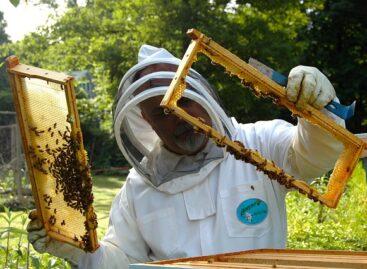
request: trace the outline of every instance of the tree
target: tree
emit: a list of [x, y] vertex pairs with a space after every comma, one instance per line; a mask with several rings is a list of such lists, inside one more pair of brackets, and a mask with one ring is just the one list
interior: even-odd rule
[[367, 36], [367, 2], [360, 0], [342, 0], [332, 1], [326, 0], [322, 10], [315, 10], [310, 13], [311, 21], [310, 25], [306, 29], [305, 41], [308, 41], [308, 50], [307, 48], [304, 62], [310, 65], [318, 66], [330, 79], [333, 83], [337, 93], [343, 104], [350, 104], [352, 101], [357, 100], [357, 104], [355, 116], [348, 123], [349, 129], [355, 132], [366, 132], [367, 120], [367, 56], [366, 52]]
[[[9, 111], [13, 110], [13, 108], [11, 96], [11, 92], [7, 90], [8, 88], [8, 83], [5, 65], [3, 63], [5, 58], [1, 58], [0, 71], [0, 111]], [[0, 10], [0, 45], [8, 43], [9, 41], [8, 35], [6, 34], [5, 29], [7, 25], [2, 12]], [[7, 124], [8, 119], [6, 119], [3, 117], [0, 121], [0, 125], [5, 124]]]
[[9, 42], [9, 38], [5, 31], [5, 29], [7, 25], [5, 19], [4, 21], [4, 17], [3, 12], [0, 11], [0, 45], [4, 43], [5, 43]]
[[[96, 0], [88, 2], [86, 6], [71, 6], [63, 16], [58, 19], [54, 25], [42, 29], [9, 46], [3, 47], [2, 53], [7, 54], [16, 53], [23, 62], [44, 68], [58, 71], [89, 70], [93, 77], [97, 96], [93, 99], [83, 99], [78, 102], [79, 109], [87, 144], [92, 148], [94, 137], [106, 137], [100, 141], [111, 141], [112, 122], [111, 107], [119, 82], [126, 71], [136, 63], [138, 49], [144, 43], [166, 48], [180, 59], [190, 41], [185, 33], [190, 28], [196, 28], [244, 59], [252, 56], [286, 73], [290, 68], [298, 63], [306, 44], [298, 39], [298, 33], [309, 21], [305, 10], [310, 6], [294, 0], [286, 4], [281, 1], [275, 1], [270, 9], [264, 1], [240, 3], [236, 6], [229, 5], [230, 1], [164, 0], [108, 1]], [[194, 67], [216, 88], [230, 114], [243, 123], [280, 117], [280, 110], [275, 109], [273, 104], [256, 98], [241, 86], [239, 81], [224, 74], [223, 69], [212, 65], [203, 57]], [[111, 154], [107, 151], [93, 153], [108, 162], [115, 158], [108, 159]], [[101, 151], [110, 147], [97, 147]]]

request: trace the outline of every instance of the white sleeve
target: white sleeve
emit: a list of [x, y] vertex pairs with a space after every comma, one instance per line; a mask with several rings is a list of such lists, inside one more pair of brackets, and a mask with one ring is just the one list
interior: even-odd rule
[[102, 241], [99, 242], [100, 246], [94, 253], [86, 253], [79, 261], [79, 268], [87, 268], [91, 269], [98, 268], [119, 268], [123, 269], [128, 268], [129, 263], [135, 263], [146, 262], [150, 260], [148, 256], [149, 248], [143, 239], [140, 233], [134, 217], [134, 211], [130, 197], [128, 179], [127, 181], [115, 198], [113, 202], [110, 214], [109, 226], [106, 234]]
[[[283, 120], [261, 121], [257, 122], [253, 125], [256, 139], [255, 146], [265, 158], [272, 160], [287, 173], [298, 179], [309, 180], [321, 176], [333, 168], [337, 159], [343, 148], [342, 143], [337, 140], [330, 134], [319, 127], [310, 123], [299, 117], [297, 127]], [[337, 123], [343, 126], [345, 121], [324, 109], [321, 111], [330, 117]]]
[[[298, 175], [303, 179], [310, 179], [318, 177], [329, 171], [334, 167], [335, 163], [343, 149], [343, 144], [340, 142], [329, 133], [317, 126], [299, 117], [296, 131], [293, 138], [292, 143], [285, 158], [284, 166], [291, 170], [294, 174]], [[325, 109], [321, 111], [334, 120], [336, 123], [345, 127], [345, 121]]]

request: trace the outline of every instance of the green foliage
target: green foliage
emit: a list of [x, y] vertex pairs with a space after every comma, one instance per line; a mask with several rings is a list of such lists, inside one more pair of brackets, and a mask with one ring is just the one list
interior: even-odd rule
[[[366, 24], [364, 13], [367, 9], [362, 7], [363, 1], [332, 1], [315, 0], [300, 1], [296, 0], [284, 1], [236, 1], [237, 4], [227, 4], [232, 1], [164, 0], [111, 1], [89, 0], [84, 7], [76, 5], [76, 1], [69, 1], [67, 12], [51, 26], [46, 26], [15, 43], [2, 45], [0, 49], [2, 58], [14, 53], [25, 63], [63, 72], [87, 70], [92, 74], [96, 97], [90, 100], [80, 95], [78, 104], [86, 146], [94, 167], [100, 167], [125, 164], [114, 141], [112, 131], [112, 105], [119, 82], [126, 71], [137, 63], [137, 53], [141, 45], [148, 44], [166, 48], [179, 58], [182, 56], [190, 40], [185, 34], [188, 28], [197, 28], [240, 57], [246, 59], [251, 56], [286, 74], [293, 67], [301, 63], [320, 67], [335, 83], [336, 89], [344, 104], [358, 98], [357, 114], [350, 124], [353, 131], [361, 131], [363, 121], [367, 120], [365, 56], [364, 52]], [[222, 68], [211, 65], [207, 59], [201, 58], [194, 67], [217, 89], [225, 107], [231, 116], [244, 123], [277, 118], [292, 120], [288, 111], [278, 109], [271, 102], [258, 99], [240, 85], [239, 81], [224, 74]], [[9, 91], [0, 91], [0, 105], [11, 109], [11, 96]], [[31, 2], [52, 5], [57, 3], [53, 0], [40, 0]], [[103, 143], [102, 147], [94, 146]]]
[[[45, 27], [37, 33], [32, 33], [19, 42], [3, 46], [1, 52], [3, 57], [12, 54], [18, 55], [22, 62], [48, 69], [69, 72], [75, 70], [89, 70], [94, 79], [96, 97], [92, 99], [78, 98], [78, 105], [86, 146], [94, 168], [125, 164], [115, 144], [112, 133], [112, 120], [111, 107], [118, 84], [124, 73], [136, 63], [138, 48], [145, 43], [166, 48], [180, 58], [190, 41], [186, 34], [187, 29], [196, 27], [241, 57], [246, 58], [251, 55], [286, 71], [296, 63], [304, 44], [293, 42], [298, 29], [306, 25], [309, 20], [298, 4], [282, 6], [285, 10], [280, 14], [263, 6], [251, 8], [244, 4], [232, 12], [228, 12], [227, 1], [200, 1], [196, 0], [184, 1], [177, 0], [173, 1], [158, 0], [142, 1], [112, 1], [92, 0], [84, 7], [70, 4], [67, 12], [50, 27]], [[224, 75], [222, 70], [211, 65], [206, 60], [206, 64], [197, 65], [198, 70], [218, 89], [224, 104], [239, 121], [245, 122], [278, 117], [280, 112], [271, 103], [258, 100], [240, 86], [239, 81]], [[5, 90], [3, 99], [10, 100], [10, 92]], [[274, 113], [267, 113], [271, 109]]]
[[367, 2], [360, 0], [342, 0], [332, 1], [326, 0], [322, 10], [314, 10], [309, 14], [312, 22], [307, 29], [304, 38], [308, 45], [305, 56], [305, 60], [308, 64], [317, 66], [328, 76], [333, 83], [338, 95], [344, 103], [348, 104], [357, 99], [357, 106], [355, 115], [350, 121], [348, 127], [354, 132], [365, 132], [367, 123], [367, 77], [366, 73], [367, 67], [367, 56], [366, 52], [367, 36]]
[[6, 43], [9, 42], [9, 38], [5, 31], [5, 29], [7, 25], [5, 19], [4, 21], [4, 17], [3, 12], [0, 11], [0, 44]]
[[[59, 268], [61, 269], [70, 268], [70, 265], [66, 261], [50, 255], [46, 253], [42, 254], [35, 251], [32, 246], [28, 243], [27, 238], [26, 226], [28, 213], [27, 211], [13, 212], [8, 207], [3, 207], [4, 212], [0, 214], [0, 268], [33, 268], [38, 269]], [[93, 176], [93, 191], [95, 198], [94, 207], [98, 217], [98, 238], [101, 239], [104, 235], [108, 225], [108, 217], [112, 201], [115, 196], [120, 189], [124, 181], [124, 177]], [[0, 200], [0, 209], [2, 209], [1, 204]]]
[[[5, 234], [6, 240], [6, 247], [2, 246], [2, 248], [5, 252], [5, 256], [4, 267], [11, 266], [7, 263], [12, 263], [12, 261], [16, 260], [17, 264], [19, 260], [19, 256], [23, 255], [22, 254], [22, 252], [20, 248], [20, 244], [22, 236], [27, 233], [23, 230], [15, 227], [12, 227], [12, 224], [17, 218], [22, 217], [22, 221], [23, 227], [27, 218], [21, 215], [24, 215], [21, 213], [15, 214], [11, 213], [9, 209], [5, 207], [4, 208], [5, 214], [0, 215], [0, 219], [2, 219], [6, 222], [7, 226], [2, 228], [0, 228], [0, 238], [4, 237]], [[16, 252], [17, 256], [18, 255], [16, 259], [12, 257], [11, 258], [10, 245], [10, 235], [12, 234], [19, 235], [19, 241], [18, 248]]]
[[[5, 71], [5, 66], [3, 63], [4, 57], [3, 59], [0, 55], [0, 60], [2, 60], [0, 66], [0, 111], [7, 110], [12, 110], [12, 104], [11, 95], [10, 91], [5, 91], [8, 87], [8, 83], [7, 78]], [[0, 45], [5, 44], [9, 42], [8, 36], [5, 31], [5, 29], [7, 25], [2, 12], [0, 10]], [[0, 119], [0, 125], [6, 123], [4, 119]]]
[[9, 0], [14, 7], [17, 7], [19, 5], [20, 1], [21, 0]]
[[[341, 199], [337, 209], [329, 209], [325, 207], [306, 199], [298, 193], [294, 192], [288, 194], [287, 199], [288, 223], [288, 248], [297, 249], [327, 249], [356, 250], [367, 251], [367, 196], [366, 173], [360, 161], [355, 170], [344, 194]], [[319, 187], [325, 188], [325, 182], [318, 182]]]

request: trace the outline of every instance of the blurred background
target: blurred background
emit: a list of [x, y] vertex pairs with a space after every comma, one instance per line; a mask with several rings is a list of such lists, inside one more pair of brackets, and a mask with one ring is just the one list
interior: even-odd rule
[[[0, 0], [0, 52], [1, 62], [9, 55], [17, 55], [23, 63], [70, 74], [76, 78], [77, 101], [85, 143], [94, 177], [95, 202], [100, 222], [99, 236], [103, 235], [108, 219], [109, 206], [115, 194], [121, 186], [129, 167], [116, 145], [112, 131], [112, 105], [118, 85], [125, 72], [137, 62], [137, 53], [141, 45], [148, 44], [165, 48], [181, 59], [190, 41], [185, 32], [190, 28], [196, 28], [244, 60], [253, 57], [286, 75], [297, 65], [317, 66], [331, 80], [342, 104], [348, 105], [357, 100], [355, 116], [347, 122], [347, 128], [355, 133], [367, 132], [367, 2], [362, 0], [313, 0], [236, 1], [162, 0], [83, 0]], [[46, 255], [38, 255], [28, 246], [23, 228], [26, 222], [26, 212], [33, 206], [11, 94], [4, 65], [1, 64], [0, 75], [0, 210], [4, 211], [0, 216], [0, 264], [10, 268], [32, 267], [36, 268], [67, 267], [67, 263]], [[338, 209], [330, 210], [313, 203], [292, 193], [288, 198], [289, 239], [288, 248], [310, 248], [367, 250], [367, 206], [365, 173], [360, 163]], [[228, 113], [242, 123], [279, 118], [294, 122], [289, 112], [275, 107], [271, 102], [255, 97], [241, 86], [240, 81], [225, 74], [221, 68], [211, 65], [207, 59], [202, 58], [194, 67], [206, 78], [218, 92]], [[327, 182], [327, 175], [313, 183], [323, 189]]]

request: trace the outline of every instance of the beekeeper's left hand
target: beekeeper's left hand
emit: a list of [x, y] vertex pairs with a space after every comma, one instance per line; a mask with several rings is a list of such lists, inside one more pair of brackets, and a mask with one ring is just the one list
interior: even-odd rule
[[321, 109], [327, 105], [331, 101], [335, 98], [336, 94], [334, 89], [331, 83], [326, 76], [322, 73], [315, 67], [303, 66], [297, 66], [290, 71], [288, 78], [288, 83], [286, 88], [286, 92], [288, 100], [296, 104], [297, 108], [302, 110], [306, 104], [309, 104], [317, 109]]
[[50, 238], [47, 234], [40, 219], [36, 215], [35, 211], [30, 213], [29, 218], [32, 220], [27, 224], [28, 239], [36, 251], [40, 253], [48, 253], [52, 255], [63, 259], [69, 262], [72, 268], [77, 268], [78, 263], [80, 258], [84, 255], [84, 251], [76, 247], [60, 241]]

